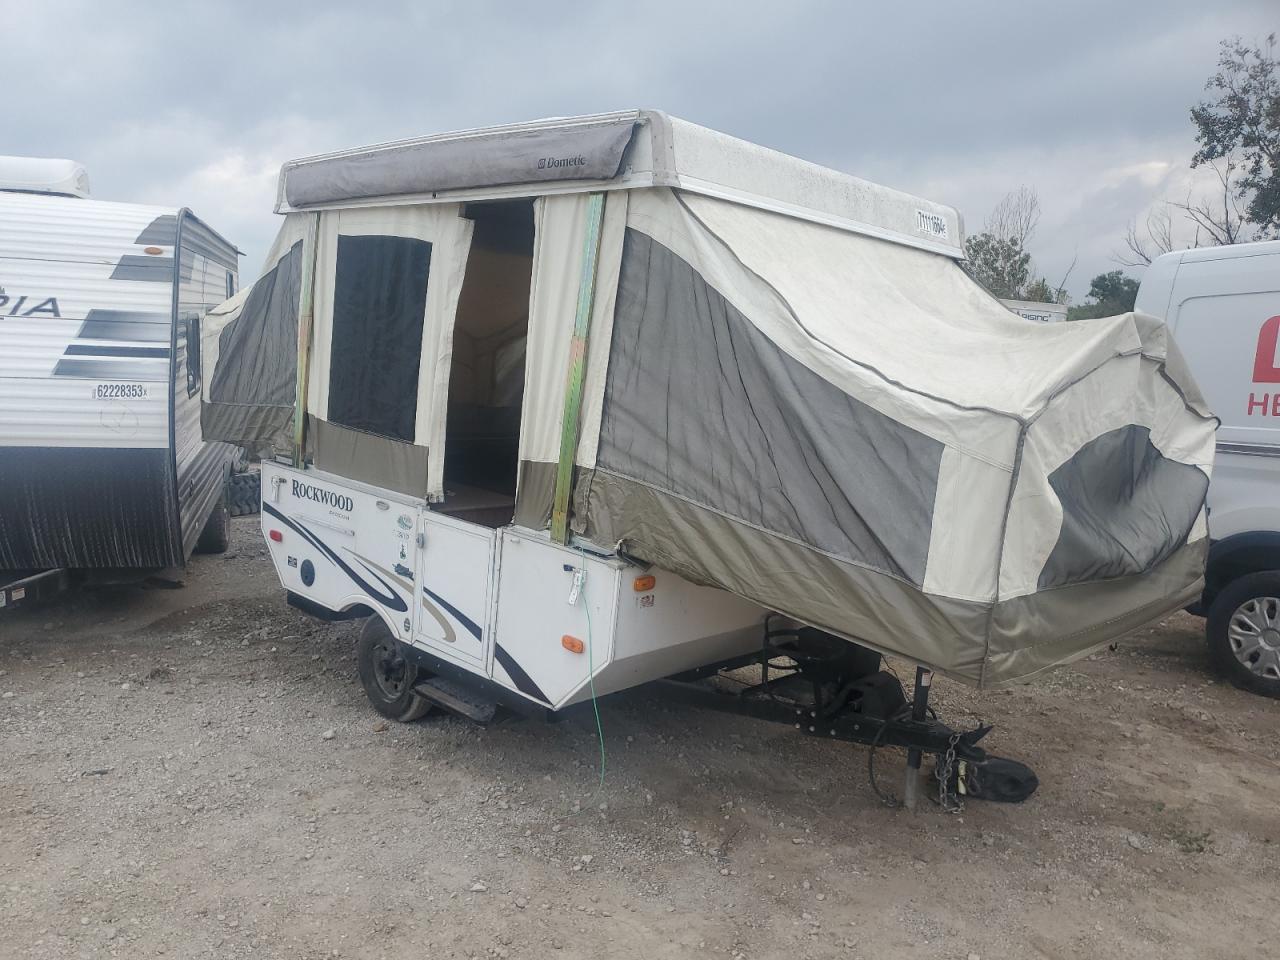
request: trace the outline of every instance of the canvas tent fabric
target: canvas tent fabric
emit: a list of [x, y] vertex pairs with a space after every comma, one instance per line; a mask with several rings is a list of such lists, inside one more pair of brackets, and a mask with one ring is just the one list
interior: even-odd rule
[[[800, 620], [984, 687], [1034, 676], [1183, 605], [1198, 594], [1207, 540], [1204, 506], [1216, 426], [1162, 323], [1136, 314], [1068, 324], [1038, 325], [1010, 313], [963, 272], [958, 215], [949, 210], [653, 113], [609, 114], [610, 141], [595, 145], [582, 183], [533, 177], [493, 195], [536, 197], [527, 336], [521, 344], [501, 336], [514, 308], [494, 306], [494, 343], [481, 347], [452, 332], [472, 229], [459, 201], [416, 192], [450, 164], [457, 143], [496, 155], [474, 183], [448, 180], [471, 201], [492, 170], [524, 154], [526, 128], [414, 141], [389, 170], [357, 151], [286, 166], [280, 184], [286, 225], [268, 266], [287, 260], [299, 218], [318, 216], [315, 335], [308, 388], [308, 450], [315, 468], [427, 499], [440, 499], [451, 361], [498, 370], [498, 346], [512, 351], [502, 366], [524, 371], [515, 524], [537, 530], [549, 527], [561, 449], [592, 190], [604, 193], [572, 477], [570, 526], [583, 541], [736, 593]], [[334, 351], [351, 352], [338, 331], [339, 237], [362, 235], [414, 238], [431, 244], [418, 355], [405, 325], [382, 324], [417, 362], [417, 384], [403, 380], [399, 430], [334, 421]], [[289, 322], [288, 310], [262, 311], [260, 323]], [[262, 422], [274, 424], [283, 409], [258, 404]], [[567, 120], [560, 146], [566, 149], [582, 131]], [[250, 292], [229, 313], [272, 298]], [[477, 269], [501, 272], [497, 259], [476, 257]], [[390, 308], [370, 293], [373, 315]]]
[[[598, 419], [585, 415], [576, 464], [574, 529], [594, 543], [752, 598], [812, 624], [985, 685], [1024, 677], [1078, 655], [1193, 598], [1207, 544], [1203, 510], [1216, 426], [1160, 324], [1136, 315], [1051, 327], [1026, 322], [1001, 307], [947, 257], [720, 200], [654, 188], [629, 192], [622, 237], [602, 254], [608, 326], [593, 330], [586, 396], [603, 387]], [[556, 449], [530, 426], [526, 432], [518, 519], [537, 526], [549, 517]], [[563, 358], [573, 285], [561, 283], [565, 299], [554, 305], [534, 301], [534, 328], [559, 331]], [[558, 424], [564, 388], [550, 377], [525, 385], [548, 409], [537, 423]], [[557, 268], [538, 263], [534, 289], [545, 295]]]

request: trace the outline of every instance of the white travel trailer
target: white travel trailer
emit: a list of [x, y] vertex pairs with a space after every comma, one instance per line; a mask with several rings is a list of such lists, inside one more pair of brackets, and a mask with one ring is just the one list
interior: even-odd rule
[[54, 581], [36, 571], [56, 571], [60, 583], [69, 571], [95, 571], [96, 576], [182, 566], [208, 525], [206, 545], [217, 549], [225, 539], [228, 525], [219, 499], [235, 449], [223, 443], [203, 443], [200, 431], [200, 315], [238, 289], [238, 250], [188, 210], [91, 200], [84, 168], [70, 161], [0, 157], [0, 583], [0, 605], [27, 598]]
[[594, 695], [740, 658], [769, 659], [782, 632], [816, 693], [801, 707], [814, 734], [904, 742], [945, 755], [949, 738], [924, 721], [928, 673], [918, 674], [916, 740], [903, 739], [904, 695], [870, 681], [877, 666], [853, 656], [853, 641], [984, 687], [1025, 679], [1089, 651], [1182, 605], [1199, 591], [1214, 423], [1158, 321], [1132, 314], [1083, 324], [1029, 324], [1009, 312], [964, 274], [960, 217], [951, 209], [646, 110], [446, 134], [289, 162], [280, 175], [277, 210], [286, 216], [262, 280], [210, 316], [203, 351], [218, 364], [205, 389], [205, 434], [240, 444], [274, 443], [289, 462], [263, 464], [262, 524], [277, 571], [294, 604], [325, 616], [370, 616], [359, 658], [367, 692], [381, 711], [404, 719], [443, 699], [433, 677], [452, 674], [497, 696], [556, 711]]
[[1280, 697], [1280, 240], [1173, 252], [1157, 258], [1147, 270], [1138, 292], [1137, 309], [1166, 319], [1214, 411], [1221, 417], [1214, 477], [1209, 494], [1209, 527], [1212, 543], [1208, 555], [1205, 590], [1198, 608], [1207, 617], [1206, 630], [1211, 657], [1216, 667], [1237, 685], [1268, 696]]

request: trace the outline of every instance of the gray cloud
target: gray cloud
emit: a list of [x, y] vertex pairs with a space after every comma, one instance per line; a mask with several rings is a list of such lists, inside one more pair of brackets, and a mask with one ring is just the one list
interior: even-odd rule
[[1237, 33], [1253, 38], [1275, 28], [1274, 7], [1264, 0], [1128, 3], [728, 3], [571, 4], [425, 3], [34, 4], [0, 0], [0, 13], [10, 38], [3, 63], [3, 152], [74, 157], [88, 164], [97, 197], [190, 205], [246, 250], [246, 275], [254, 273], [277, 226], [271, 212], [276, 171], [285, 159], [333, 149], [483, 124], [638, 106], [655, 106], [721, 130], [958, 206], [974, 229], [1003, 192], [1024, 182], [1038, 188], [1045, 213], [1033, 249], [1042, 270], [1056, 282], [1076, 256], [1070, 287], [1079, 296], [1094, 273], [1111, 268], [1126, 225], [1167, 195], [1180, 196], [1194, 184], [1186, 167], [1194, 143], [1187, 113], [1215, 64], [1218, 39]]

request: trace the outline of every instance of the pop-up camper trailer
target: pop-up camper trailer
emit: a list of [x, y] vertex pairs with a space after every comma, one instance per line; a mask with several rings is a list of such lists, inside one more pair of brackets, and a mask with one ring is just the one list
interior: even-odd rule
[[188, 210], [91, 200], [84, 168], [70, 161], [0, 158], [0, 566], [1, 602], [19, 601], [52, 581], [44, 574], [88, 571], [111, 576], [183, 565], [209, 523], [208, 546], [226, 535], [225, 510], [219, 510], [226, 471], [236, 452], [228, 444], [203, 442], [200, 430], [199, 316], [237, 291], [238, 250]]
[[1076, 324], [1032, 325], [1008, 312], [963, 272], [961, 224], [956, 211], [654, 112], [636, 111], [436, 136], [289, 162], [280, 175], [277, 210], [286, 218], [262, 279], [211, 317], [203, 350], [219, 362], [205, 385], [205, 433], [236, 443], [275, 442], [292, 463], [263, 465], [263, 527], [280, 578], [296, 604], [326, 615], [375, 615], [383, 699], [409, 705], [417, 672], [455, 672], [548, 708], [761, 651], [766, 610], [821, 631], [985, 687], [1028, 678], [1161, 617], [1197, 595], [1206, 545], [1204, 507], [1215, 425], [1160, 322], [1134, 314]]

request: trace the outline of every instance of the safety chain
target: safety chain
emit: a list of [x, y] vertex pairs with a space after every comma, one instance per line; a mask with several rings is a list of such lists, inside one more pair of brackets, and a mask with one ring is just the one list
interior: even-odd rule
[[948, 746], [943, 758], [943, 763], [938, 766], [936, 775], [939, 783], [939, 805], [947, 813], [960, 813], [964, 810], [963, 789], [958, 779], [954, 802], [949, 795], [949, 785], [956, 758], [956, 747], [960, 740], [961, 736], [957, 731], [949, 739]]

